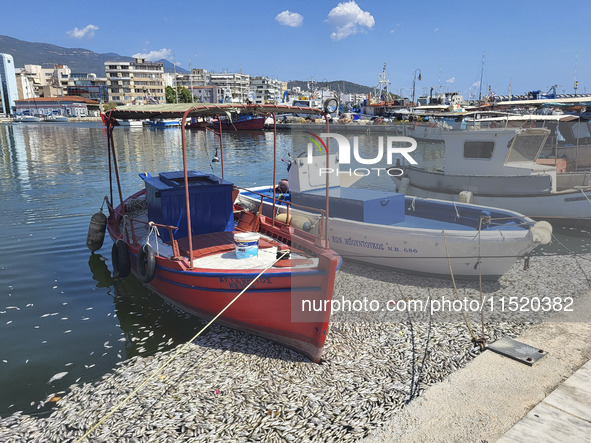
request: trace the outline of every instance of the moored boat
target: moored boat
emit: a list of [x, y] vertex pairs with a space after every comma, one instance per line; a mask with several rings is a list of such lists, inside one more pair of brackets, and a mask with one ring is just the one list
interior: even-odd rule
[[[330, 188], [330, 212], [328, 230], [331, 247], [345, 258], [392, 268], [405, 272], [437, 276], [469, 279], [480, 278], [491, 280], [498, 279], [520, 259], [528, 256], [536, 246], [550, 242], [552, 230], [550, 223], [534, 221], [516, 212], [481, 206], [405, 196], [401, 193], [339, 187], [336, 174]], [[277, 210], [281, 219], [289, 218], [304, 228], [313, 232], [320, 227], [318, 216], [309, 209], [321, 207], [324, 197], [314, 186], [308, 186], [308, 177], [318, 176], [318, 172], [326, 163], [321, 159], [315, 163], [292, 162], [289, 172], [290, 192], [282, 192], [272, 187], [263, 187], [242, 191], [239, 197], [239, 204], [253, 208], [263, 202], [265, 215]], [[274, 194], [280, 204], [273, 210], [272, 203]], [[336, 170], [336, 160], [332, 160], [331, 168]]]
[[39, 122], [41, 121], [41, 117], [30, 115], [20, 115], [15, 117], [13, 121], [16, 122]]
[[[225, 178], [222, 166], [222, 178], [198, 171], [188, 171], [185, 159], [182, 171], [163, 172], [156, 175], [140, 174], [145, 188], [124, 199], [119, 186], [119, 204], [115, 204], [113, 191], [106, 197], [109, 215], [105, 223], [114, 242], [112, 255], [114, 271], [121, 277], [132, 274], [165, 299], [189, 313], [207, 319], [220, 315], [216, 323], [270, 339], [295, 350], [315, 361], [320, 359], [327, 334], [335, 274], [341, 258], [328, 247], [326, 236], [316, 236], [270, 217], [233, 205], [237, 192]], [[169, 105], [162, 118], [183, 118], [183, 125], [187, 117], [216, 116], [225, 109], [265, 113], [290, 110], [285, 107], [242, 105]], [[109, 142], [108, 147], [115, 177], [118, 171], [110, 121], [115, 118], [148, 118], [162, 107], [142, 106], [111, 110], [107, 117]], [[321, 312], [311, 312], [305, 309], [306, 303], [329, 306]], [[103, 241], [93, 241], [94, 235], [89, 232], [89, 249], [94, 250]], [[186, 158], [185, 134], [181, 130], [183, 158]], [[223, 146], [220, 155], [223, 163]]]
[[149, 125], [153, 128], [166, 128], [177, 127], [181, 126], [181, 124], [180, 120], [176, 119], [171, 119], [158, 118], [149, 121]]
[[578, 172], [557, 172], [556, 165], [538, 165], [537, 161], [549, 133], [545, 128], [495, 128], [444, 132], [445, 150], [445, 164], [443, 169], [424, 169], [414, 166], [406, 166], [404, 176], [391, 176], [400, 191], [413, 196], [466, 202], [516, 211], [533, 218], [556, 220], [562, 223], [587, 223], [591, 216], [591, 175], [588, 171]]
[[217, 130], [221, 126], [223, 130], [261, 130], [264, 128], [266, 117], [258, 117], [250, 115], [239, 115], [238, 117], [233, 119], [225, 118], [215, 119], [210, 122], [210, 126]]
[[55, 123], [60, 122], [69, 122], [69, 118], [67, 116], [56, 114], [47, 115], [44, 119], [45, 122]]

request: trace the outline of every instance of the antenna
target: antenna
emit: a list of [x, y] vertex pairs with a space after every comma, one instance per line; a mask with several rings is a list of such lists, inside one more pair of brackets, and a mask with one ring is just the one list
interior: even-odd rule
[[482, 81], [484, 68], [485, 58], [485, 51], [483, 51], [482, 63], [481, 70], [480, 80], [479, 89], [479, 101], [481, 101]]
[[578, 50], [576, 53], [575, 65], [574, 74], [574, 92], [575, 98], [577, 95], [578, 83], [577, 78], [577, 74], [578, 56]]
[[195, 102], [194, 101], [194, 97], [193, 92], [194, 94], [193, 83], [192, 65], [192, 61], [190, 58], [189, 72], [189, 76], [191, 92], [191, 103]]

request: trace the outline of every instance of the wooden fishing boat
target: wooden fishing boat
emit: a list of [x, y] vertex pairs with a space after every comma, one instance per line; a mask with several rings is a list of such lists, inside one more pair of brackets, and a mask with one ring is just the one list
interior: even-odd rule
[[[240, 105], [150, 105], [127, 107], [110, 111], [107, 116], [109, 158], [112, 184], [116, 178], [117, 190], [105, 198], [109, 213], [103, 221], [97, 213], [93, 218], [87, 243], [92, 251], [103, 245], [99, 233], [104, 222], [114, 243], [112, 253], [114, 273], [120, 277], [133, 274], [157, 294], [185, 311], [205, 319], [211, 319], [222, 313], [216, 322], [222, 325], [264, 337], [298, 351], [314, 361], [320, 360], [328, 329], [336, 269], [340, 264], [340, 257], [329, 248], [326, 235], [314, 235], [262, 214], [235, 206], [234, 200], [239, 191], [223, 175], [223, 148], [221, 144], [222, 177], [187, 169], [185, 134], [181, 130], [184, 170], [163, 172], [153, 176], [145, 173], [140, 175], [145, 184], [143, 189], [124, 199], [119, 181], [111, 120], [116, 119], [182, 118], [183, 127], [188, 117], [214, 117], [229, 111], [246, 111], [263, 114], [290, 111], [288, 106]], [[320, 312], [307, 309], [312, 306], [329, 306]], [[118, 192], [119, 203], [114, 202]]]
[[211, 121], [210, 126], [214, 128], [218, 128], [221, 124], [222, 129], [227, 131], [238, 130], [263, 130], [265, 123], [266, 117], [257, 117], [250, 115], [240, 115], [234, 119], [222, 118], [218, 120], [220, 121], [215, 120]]

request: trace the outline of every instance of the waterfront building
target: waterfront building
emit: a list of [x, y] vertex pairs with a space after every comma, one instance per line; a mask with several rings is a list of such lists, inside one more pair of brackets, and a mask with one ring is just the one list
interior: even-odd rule
[[60, 96], [58, 97], [40, 97], [15, 101], [16, 113], [28, 115], [47, 115], [56, 114], [65, 115], [71, 117], [76, 117], [99, 116], [100, 112], [100, 103], [83, 97], [69, 96]]
[[264, 76], [256, 76], [250, 78], [250, 90], [254, 97], [256, 104], [280, 103], [282, 99], [283, 94], [287, 89], [287, 82], [284, 82]]
[[71, 72], [70, 68], [66, 65], [55, 65], [51, 68], [44, 68], [40, 65], [27, 64], [16, 73], [17, 79], [18, 94], [20, 99], [25, 99], [35, 97], [54, 97], [59, 95], [63, 95], [67, 87]]
[[15, 102], [18, 98], [18, 92], [16, 79], [16, 75], [13, 58], [11, 54], [0, 53], [0, 99], [2, 106], [0, 109], [2, 114], [6, 115], [15, 114]]
[[217, 86], [211, 85], [206, 85], [204, 86], [189, 86], [188, 88], [192, 93], [194, 102], [201, 103], [218, 103], [221, 101], [221, 97], [223, 97], [221, 88]]
[[219, 101], [226, 103], [246, 103], [250, 93], [250, 76], [246, 74], [236, 73], [210, 73], [210, 84], [218, 87], [220, 92]]
[[105, 61], [105, 67], [108, 90], [108, 94], [111, 101], [122, 104], [144, 104], [156, 101], [160, 103], [165, 103], [165, 89], [164, 70], [163, 63], [159, 62], [153, 62], [138, 58], [134, 62], [116, 61]]
[[93, 73], [84, 74], [72, 73], [67, 88], [67, 95], [84, 97], [101, 103], [105, 103], [109, 101], [108, 86], [106, 77], [98, 77]]

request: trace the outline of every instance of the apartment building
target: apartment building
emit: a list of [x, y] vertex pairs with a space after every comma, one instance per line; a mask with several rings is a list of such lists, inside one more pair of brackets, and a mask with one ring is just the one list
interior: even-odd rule
[[250, 89], [255, 98], [255, 104], [277, 103], [281, 102], [283, 94], [287, 89], [287, 82], [284, 82], [264, 76], [258, 76], [250, 78]]
[[98, 77], [93, 73], [84, 74], [82, 73], [72, 73], [67, 86], [67, 95], [72, 96], [77, 96], [89, 99], [101, 103], [105, 103], [109, 101], [108, 86], [106, 77]]
[[217, 86], [220, 93], [219, 100], [228, 103], [246, 103], [249, 97], [250, 91], [250, 76], [246, 74], [236, 73], [209, 73], [211, 86]]
[[153, 62], [138, 58], [134, 62], [112, 61], [105, 62], [105, 69], [107, 80], [108, 93], [111, 101], [123, 104], [145, 104], [149, 101], [155, 100], [160, 103], [165, 103], [165, 93], [164, 70], [163, 63], [159, 62]]
[[40, 65], [27, 64], [16, 72], [18, 93], [19, 99], [24, 99], [36, 97], [54, 97], [64, 95], [70, 78], [71, 72], [70, 68], [66, 65], [55, 65], [50, 68], [45, 68]]

